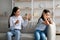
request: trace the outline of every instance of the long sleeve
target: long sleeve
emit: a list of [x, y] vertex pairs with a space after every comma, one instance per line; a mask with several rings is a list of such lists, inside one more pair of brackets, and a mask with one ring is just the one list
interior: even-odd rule
[[[14, 17], [10, 17], [10, 29], [13, 29], [11, 30], [16, 29], [21, 29], [21, 26], [26, 27], [28, 23], [28, 21], [22, 20], [24, 19], [20, 16], [17, 17], [13, 16]], [[19, 21], [19, 23], [15, 24], [15, 23], [18, 19]]]
[[40, 24], [44, 22], [41, 18], [40, 18], [38, 22], [39, 24], [40, 22]]
[[13, 22], [13, 18], [11, 16], [9, 22], [10, 20], [10, 30], [14, 30]]
[[36, 24], [36, 30], [39, 30], [44, 31], [46, 27], [46, 25], [42, 22], [44, 22], [40, 17], [40, 21], [39, 19], [37, 26]]
[[21, 18], [21, 22], [23, 27], [26, 27], [28, 23], [28, 20], [23, 20], [22, 16]]
[[13, 25], [13, 21], [11, 16], [10, 18], [10, 27], [14, 26]]

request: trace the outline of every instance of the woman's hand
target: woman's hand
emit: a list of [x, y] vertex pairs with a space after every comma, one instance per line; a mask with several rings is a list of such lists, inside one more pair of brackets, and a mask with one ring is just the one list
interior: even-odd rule
[[49, 23], [52, 24], [53, 23], [51, 18], [48, 18]]
[[30, 19], [31, 21], [31, 14], [28, 14], [27, 16], [29, 21]]
[[27, 14], [22, 18], [25, 20], [31, 20], [31, 14]]
[[44, 23], [49, 25], [49, 21], [47, 20], [48, 18], [47, 19], [46, 14], [43, 15], [45, 20]]
[[18, 19], [15, 23], [15, 25], [19, 23], [19, 21]]

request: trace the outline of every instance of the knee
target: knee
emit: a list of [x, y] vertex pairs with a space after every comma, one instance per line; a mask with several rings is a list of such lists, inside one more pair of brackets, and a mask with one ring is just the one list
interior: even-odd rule
[[46, 39], [46, 35], [43, 33], [41, 34], [43, 39]]
[[40, 33], [39, 32], [35, 32], [34, 37], [35, 35], [35, 39], [40, 40]]
[[7, 36], [11, 36], [11, 33], [9, 32], [7, 32]]
[[20, 31], [18, 31], [14, 32], [18, 35], [20, 35]]

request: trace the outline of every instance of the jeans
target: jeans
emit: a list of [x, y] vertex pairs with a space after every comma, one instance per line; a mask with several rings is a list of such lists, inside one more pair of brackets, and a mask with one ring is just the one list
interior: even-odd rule
[[46, 40], [47, 34], [47, 30], [48, 26], [44, 31], [37, 30], [34, 32], [35, 40]]
[[13, 35], [14, 36], [14, 40], [20, 40], [20, 33], [21, 35], [20, 30], [12, 30], [8, 32], [7, 33], [7, 40], [12, 40]]

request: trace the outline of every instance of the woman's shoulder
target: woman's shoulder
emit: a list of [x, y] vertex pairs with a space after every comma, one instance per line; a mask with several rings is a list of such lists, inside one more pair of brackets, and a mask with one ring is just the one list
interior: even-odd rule
[[15, 16], [12, 16], [8, 18], [12, 19], [15, 18], [13, 17]]
[[39, 18], [38, 23], [41, 23], [43, 21], [42, 18]]
[[40, 17], [39, 21], [43, 21], [42, 17], [41, 19]]

